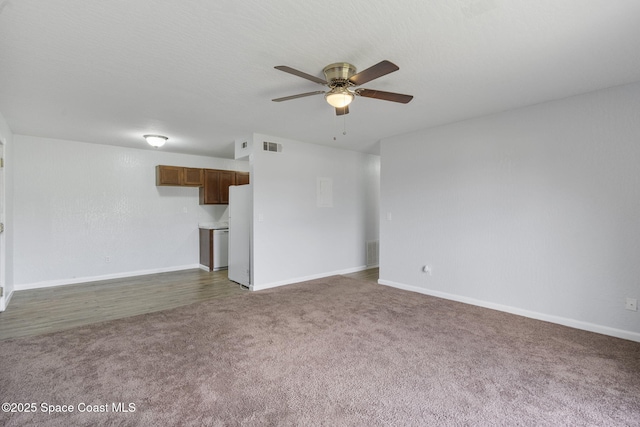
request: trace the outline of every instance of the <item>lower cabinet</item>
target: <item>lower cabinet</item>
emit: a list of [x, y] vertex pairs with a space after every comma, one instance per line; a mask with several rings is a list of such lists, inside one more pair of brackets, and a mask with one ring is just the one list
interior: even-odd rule
[[199, 243], [200, 248], [199, 252], [200, 256], [200, 266], [207, 269], [209, 271], [213, 271], [213, 230], [207, 229], [199, 229]]
[[228, 268], [228, 229], [213, 229], [199, 228], [200, 254], [200, 267], [208, 271], [216, 271]]

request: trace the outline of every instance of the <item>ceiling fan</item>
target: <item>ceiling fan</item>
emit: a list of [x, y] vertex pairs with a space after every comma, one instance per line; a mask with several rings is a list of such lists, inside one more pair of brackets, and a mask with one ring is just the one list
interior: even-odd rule
[[306, 79], [319, 84], [329, 87], [330, 91], [315, 91], [273, 99], [274, 103], [319, 94], [325, 94], [325, 99], [335, 110], [337, 115], [349, 114], [349, 105], [353, 100], [355, 96], [360, 96], [407, 104], [414, 96], [356, 87], [393, 72], [399, 70], [398, 66], [387, 60], [384, 60], [358, 73], [357, 74], [355, 66], [343, 62], [330, 64], [323, 69], [326, 80], [317, 77], [297, 70], [287, 66], [278, 66], [274, 68]]

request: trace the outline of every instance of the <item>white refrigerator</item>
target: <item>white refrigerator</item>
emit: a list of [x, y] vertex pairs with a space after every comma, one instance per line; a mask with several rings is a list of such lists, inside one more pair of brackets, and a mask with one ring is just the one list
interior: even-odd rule
[[228, 278], [233, 281], [247, 287], [251, 287], [251, 232], [253, 215], [252, 212], [252, 184], [233, 186], [229, 186], [229, 238], [228, 261]]

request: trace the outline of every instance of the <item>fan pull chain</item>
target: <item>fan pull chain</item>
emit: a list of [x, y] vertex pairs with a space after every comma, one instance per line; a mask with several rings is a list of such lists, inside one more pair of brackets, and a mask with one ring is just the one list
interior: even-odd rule
[[[342, 135], [347, 135], [346, 126], [346, 115], [342, 115], [343, 123], [343, 130]], [[333, 138], [334, 141], [337, 141], [337, 137], [335, 135]], [[339, 116], [336, 116], [336, 118], [337, 120]]]

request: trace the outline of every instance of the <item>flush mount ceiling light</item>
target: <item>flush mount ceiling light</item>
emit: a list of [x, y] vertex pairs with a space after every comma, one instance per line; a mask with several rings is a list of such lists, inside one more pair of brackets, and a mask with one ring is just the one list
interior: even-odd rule
[[345, 87], [335, 87], [325, 94], [325, 98], [329, 105], [335, 108], [343, 108], [349, 105], [353, 100], [354, 94]]
[[150, 145], [156, 148], [163, 146], [168, 139], [168, 137], [159, 135], [152, 135], [148, 134], [150, 135], [143, 135], [143, 136]]

